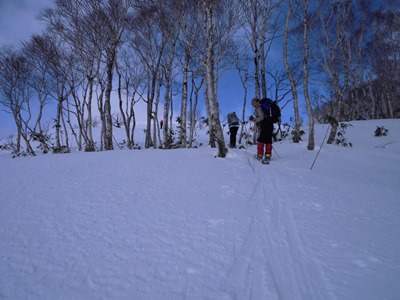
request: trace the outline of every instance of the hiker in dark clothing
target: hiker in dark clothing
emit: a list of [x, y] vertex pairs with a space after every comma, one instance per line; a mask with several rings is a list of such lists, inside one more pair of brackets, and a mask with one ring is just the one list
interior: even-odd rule
[[239, 119], [234, 111], [233, 113], [228, 114], [228, 122], [230, 137], [230, 142], [229, 147], [232, 148], [236, 148], [236, 140], [237, 134], [239, 127]]
[[258, 129], [259, 134], [257, 140], [257, 159], [262, 160], [268, 164], [272, 154], [272, 141], [273, 131], [274, 127], [272, 119], [268, 117], [265, 117], [260, 105], [260, 100], [257, 98], [253, 98], [252, 103], [251, 103], [254, 108], [254, 115], [250, 117], [250, 120], [254, 122]]

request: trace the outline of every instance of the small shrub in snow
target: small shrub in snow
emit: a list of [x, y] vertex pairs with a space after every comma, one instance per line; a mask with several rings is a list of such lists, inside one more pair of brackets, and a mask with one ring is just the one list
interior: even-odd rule
[[22, 157], [26, 157], [30, 154], [28, 152], [22, 151], [19, 152], [15, 150], [10, 154], [12, 154], [12, 158]]
[[9, 140], [5, 142], [2, 144], [0, 144], [0, 150], [2, 150], [15, 151], [16, 149], [16, 145], [13, 140], [14, 135], [10, 135], [12, 136], [9, 136]]
[[65, 146], [55, 147], [51, 148], [53, 149], [53, 154], [61, 154], [70, 153], [70, 152], [68, 147], [64, 145]]
[[292, 142], [293, 141], [297, 140], [297, 138], [297, 136], [299, 141], [302, 141], [302, 137], [305, 133], [305, 131], [301, 129], [299, 130], [301, 131], [297, 132], [294, 130], [292, 130], [291, 135]]
[[348, 142], [345, 137], [346, 130], [348, 126], [352, 126], [351, 124], [341, 123], [340, 124], [340, 129], [337, 133], [336, 137], [335, 142], [336, 145], [340, 145], [346, 147], [352, 147], [352, 143]]
[[48, 153], [48, 152], [50, 148], [51, 138], [51, 134], [42, 131], [40, 132], [32, 132], [30, 135], [31, 139], [40, 144], [36, 147], [39, 149], [45, 154]]
[[378, 137], [383, 136], [387, 136], [387, 135], [389, 131], [388, 129], [387, 129], [383, 126], [377, 126], [377, 127], [374, 133], [374, 136]]

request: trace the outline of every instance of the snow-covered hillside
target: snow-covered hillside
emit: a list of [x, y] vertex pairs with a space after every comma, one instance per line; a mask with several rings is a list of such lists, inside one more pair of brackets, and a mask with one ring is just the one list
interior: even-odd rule
[[[286, 299], [290, 300], [349, 299], [400, 299], [400, 186], [400, 120], [351, 121], [352, 126], [346, 129], [345, 139], [354, 147], [323, 145], [314, 167], [310, 170], [328, 127], [320, 124], [316, 128], [316, 150], [308, 151], [306, 142], [294, 144], [287, 141], [275, 143], [271, 165], [262, 165], [251, 158], [256, 146], [231, 150], [226, 158], [215, 158], [216, 150], [204, 146], [197, 149], [116, 151], [51, 155], [12, 159], [10, 155], [0, 155], [0, 299], [174, 299]], [[390, 131], [387, 136], [373, 137], [376, 126], [383, 126]]]

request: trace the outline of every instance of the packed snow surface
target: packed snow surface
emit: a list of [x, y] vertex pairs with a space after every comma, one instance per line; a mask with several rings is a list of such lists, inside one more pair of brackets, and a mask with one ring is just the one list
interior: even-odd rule
[[[207, 139], [200, 130], [197, 138], [206, 142], [197, 149], [164, 150], [154, 149], [109, 151], [90, 153], [52, 154], [12, 159], [10, 154], [0, 154], [0, 299], [141, 299], [145, 300], [186, 299], [211, 299], [226, 300], [263, 299], [308, 300], [400, 299], [400, 120], [353, 121], [344, 136], [353, 147], [321, 144], [329, 125], [317, 125], [314, 151], [307, 150], [307, 133], [300, 144], [284, 141], [275, 143], [271, 165], [263, 165], [253, 159], [255, 146], [230, 150], [226, 158], [214, 158], [218, 150], [207, 147]], [[374, 137], [376, 126], [383, 126], [390, 131], [387, 136]]]

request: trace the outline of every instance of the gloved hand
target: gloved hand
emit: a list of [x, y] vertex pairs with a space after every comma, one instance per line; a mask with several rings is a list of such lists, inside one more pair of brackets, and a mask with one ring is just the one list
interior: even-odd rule
[[254, 116], [250, 116], [249, 120], [250, 118], [250, 121], [253, 121], [254, 120]]

